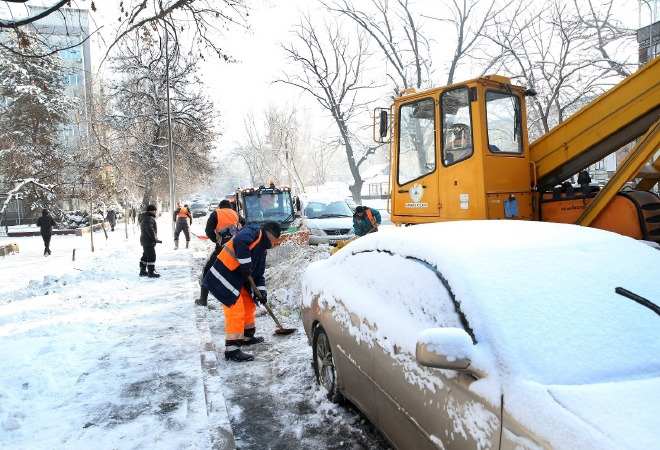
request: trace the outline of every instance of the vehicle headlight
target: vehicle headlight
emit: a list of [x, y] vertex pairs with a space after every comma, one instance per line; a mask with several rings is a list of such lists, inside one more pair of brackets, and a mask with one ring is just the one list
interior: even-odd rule
[[324, 236], [325, 234], [322, 229], [316, 228], [310, 228], [310, 233], [313, 235], [320, 236]]

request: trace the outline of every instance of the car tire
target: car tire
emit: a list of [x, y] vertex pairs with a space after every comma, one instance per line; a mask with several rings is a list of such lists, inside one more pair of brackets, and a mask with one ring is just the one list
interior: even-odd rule
[[319, 324], [314, 330], [313, 343], [313, 365], [316, 378], [318, 384], [327, 391], [327, 397], [331, 402], [341, 404], [344, 399], [338, 388], [337, 379], [337, 372], [329, 339], [325, 331]]

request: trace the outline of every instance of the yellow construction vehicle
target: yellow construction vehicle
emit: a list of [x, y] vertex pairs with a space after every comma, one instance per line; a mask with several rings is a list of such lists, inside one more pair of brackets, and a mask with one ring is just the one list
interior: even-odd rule
[[[609, 230], [640, 239], [660, 242], [660, 198], [650, 191], [660, 177], [660, 57], [656, 59], [587, 105], [568, 119], [532, 143], [528, 141], [525, 96], [534, 95], [533, 91], [512, 84], [508, 78], [492, 75], [444, 87], [421, 91], [407, 90], [395, 99], [392, 107], [376, 109], [374, 116], [374, 138], [380, 142], [390, 141], [391, 159], [391, 218], [395, 224], [411, 224], [452, 220], [481, 219], [521, 219], [580, 224]], [[592, 186], [585, 168], [637, 139], [635, 146], [604, 187]], [[633, 178], [641, 179], [634, 189], [621, 190]], [[579, 188], [565, 181], [578, 173]]]

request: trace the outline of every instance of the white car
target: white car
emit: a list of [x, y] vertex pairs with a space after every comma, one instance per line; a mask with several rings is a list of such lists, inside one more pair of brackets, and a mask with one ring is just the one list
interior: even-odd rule
[[301, 198], [301, 212], [303, 220], [303, 225], [310, 230], [310, 236], [309, 243], [313, 245], [324, 244], [328, 244], [332, 245], [339, 241], [351, 239], [354, 237], [353, 226], [353, 212], [346, 201], [342, 198], [324, 197], [311, 197]]
[[384, 230], [357, 239], [327, 259], [311, 263], [303, 277], [302, 315], [317, 378], [331, 400], [346, 398], [363, 411], [397, 449], [643, 450], [660, 448], [660, 252], [647, 244], [606, 231], [572, 225], [519, 221], [458, 221]]

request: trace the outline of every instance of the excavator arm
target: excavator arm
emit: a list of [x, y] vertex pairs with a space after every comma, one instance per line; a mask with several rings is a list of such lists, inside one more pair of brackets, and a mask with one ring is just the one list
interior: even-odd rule
[[560, 183], [620, 148], [624, 145], [645, 134], [660, 117], [660, 57], [656, 59], [596, 99], [546, 134], [530, 144], [530, 160], [536, 168], [538, 183], [541, 190], [549, 189]]

